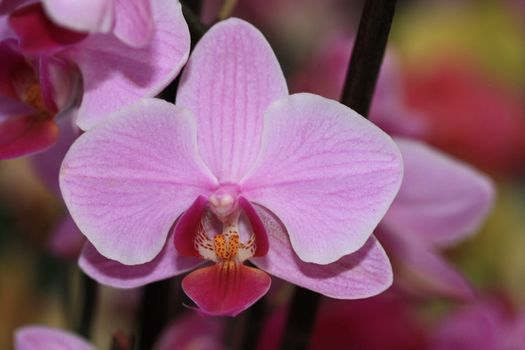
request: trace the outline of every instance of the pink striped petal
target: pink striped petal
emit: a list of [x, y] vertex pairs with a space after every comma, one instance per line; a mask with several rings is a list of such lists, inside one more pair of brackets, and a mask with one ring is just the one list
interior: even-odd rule
[[69, 29], [77, 31], [94, 33], [95, 32], [109, 32], [113, 25], [114, 19], [114, 0], [77, 0], [73, 1], [69, 0], [41, 0], [48, 16], [57, 24]]
[[459, 272], [454, 269], [445, 259], [415, 238], [406, 239], [382, 229], [378, 237], [387, 249], [396, 259], [403, 273], [403, 276], [411, 287], [428, 294], [430, 293], [463, 300], [473, 299], [474, 295], [473, 288], [466, 278]]
[[135, 265], [124, 265], [116, 261], [108, 259], [103, 256], [96, 250], [94, 246], [88, 243], [85, 245], [79, 260], [79, 267], [89, 276], [101, 284], [107, 285], [118, 288], [136, 288], [147, 284], [153, 282], [169, 278], [183, 273], [194, 268], [198, 265], [204, 263], [203, 259], [181, 256], [176, 250], [171, 239], [168, 239], [162, 251], [151, 261], [143, 264]]
[[49, 349], [72, 350], [95, 350], [95, 347], [82, 338], [67, 331], [40, 326], [26, 326], [17, 330], [15, 334], [15, 350], [38, 350]]
[[400, 153], [391, 138], [367, 120], [343, 105], [319, 96], [305, 93], [292, 95], [282, 99], [272, 105], [265, 114], [265, 125], [261, 151], [256, 165], [241, 183], [243, 193], [251, 202], [260, 204], [272, 211], [285, 225], [295, 252], [305, 262], [328, 264], [356, 251], [364, 245], [387, 210], [399, 188], [402, 176], [402, 163]]
[[453, 244], [476, 232], [487, 216], [494, 202], [494, 186], [489, 178], [467, 164], [452, 158], [420, 142], [396, 137], [396, 142], [402, 153], [405, 166], [405, 173], [400, 191], [394, 202], [382, 222], [383, 226], [400, 235], [415, 236], [429, 243], [441, 246]]
[[51, 21], [45, 13], [40, 3], [35, 3], [18, 9], [9, 15], [9, 23], [11, 27], [17, 35], [20, 41], [20, 46], [23, 51], [32, 54], [53, 53], [63, 49], [65, 47], [81, 41], [86, 38], [86, 34], [69, 30], [58, 26]]
[[303, 262], [293, 251], [285, 228], [273, 214], [259, 206], [256, 206], [257, 212], [263, 221], [269, 236], [270, 249], [267, 255], [263, 257], [250, 259], [256, 266], [275, 276], [287, 281], [330, 297], [341, 299], [355, 299], [369, 297], [380, 293], [388, 288], [392, 283], [392, 269], [388, 258], [383, 249], [374, 236], [370, 237], [363, 247], [356, 252], [346, 256], [333, 263], [326, 265], [311, 264]]
[[58, 137], [58, 128], [54, 121], [49, 119], [44, 119], [37, 115], [29, 115], [15, 118], [9, 118], [0, 124], [0, 159], [6, 159], [18, 157], [42, 151], [52, 146], [56, 141]]
[[254, 162], [260, 146], [263, 123], [263, 114], [272, 101], [288, 94], [285, 79], [273, 51], [261, 33], [247, 22], [234, 18], [219, 23], [212, 27], [198, 43], [183, 73], [175, 102], [192, 110], [198, 119], [199, 149], [204, 160], [221, 182], [236, 182]]
[[115, 26], [113, 29], [113, 33], [122, 41], [126, 44], [133, 47], [142, 47], [146, 46], [154, 34], [155, 26], [151, 13], [151, 0], [115, 0]]
[[84, 93], [80, 107], [77, 124], [84, 130], [90, 129], [103, 119], [106, 115], [131, 104], [143, 97], [156, 95], [175, 78], [186, 61], [188, 56], [190, 41], [188, 27], [182, 15], [181, 6], [177, 1], [167, 0], [152, 1], [152, 15], [156, 25], [156, 30], [148, 45], [140, 49], [132, 48], [124, 44], [113, 35], [107, 34], [98, 34], [90, 35], [87, 39], [65, 54], [69, 59], [77, 64], [81, 72], [84, 85]]
[[65, 202], [79, 228], [102, 255], [127, 265], [140, 264], [150, 261], [160, 252], [166, 241], [168, 233], [178, 216], [186, 209], [196, 197], [209, 191], [216, 184], [199, 157], [196, 145], [196, 127], [194, 119], [189, 111], [158, 99], [146, 99], [115, 114], [105, 123], [78, 138], [67, 153], [61, 168], [60, 185]]
[[198, 269], [192, 272], [183, 279], [182, 286], [184, 291], [198, 306], [201, 312], [208, 315], [235, 316], [249, 307], [266, 294], [270, 287], [271, 281], [270, 277], [263, 271], [237, 263], [232, 262], [232, 266], [227, 263], [215, 264], [211, 266]]

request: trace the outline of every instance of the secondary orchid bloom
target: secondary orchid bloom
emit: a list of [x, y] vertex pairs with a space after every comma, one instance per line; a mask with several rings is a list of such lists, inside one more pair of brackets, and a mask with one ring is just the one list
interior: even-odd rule
[[73, 350], [95, 350], [94, 346], [82, 338], [69, 332], [52, 328], [40, 326], [27, 326], [17, 330], [15, 334], [15, 350], [31, 350], [50, 349]]
[[[399, 152], [392, 140], [378, 128], [350, 109], [334, 101], [310, 94], [289, 95], [284, 77], [274, 54], [262, 34], [249, 23], [231, 18], [212, 27], [197, 45], [182, 76], [176, 99], [176, 106], [156, 99], [147, 99], [113, 116], [82, 136], [72, 145], [62, 165], [60, 181], [61, 190], [72, 217], [93, 246], [88, 246], [80, 260], [81, 267], [98, 281], [120, 287], [132, 287], [184, 272], [207, 260], [214, 264], [195, 270], [183, 279], [183, 289], [204, 313], [234, 315], [250, 306], [268, 290], [271, 280], [263, 270], [291, 282], [336, 298], [361, 298], [376, 294], [390, 285], [392, 276], [387, 257], [371, 233], [387, 210], [399, 188], [402, 175], [402, 163]], [[243, 265], [248, 259], [262, 270]]]
[[476, 233], [491, 210], [494, 199], [494, 187], [489, 178], [467, 164], [452, 158], [418, 141], [402, 138], [394, 138], [403, 156], [405, 175], [399, 192], [391, 207], [379, 225], [377, 232], [379, 239], [394, 256], [407, 277], [413, 278], [409, 281], [426, 291], [463, 299], [472, 297], [472, 290], [469, 283], [439, 254], [440, 250], [455, 245]]
[[[165, 328], [153, 347], [154, 350], [193, 349], [212, 350], [225, 348], [221, 341], [225, 323], [218, 319], [213, 319], [203, 318], [196, 314], [192, 313], [187, 313], [179, 317]], [[26, 326], [16, 330], [15, 335], [15, 350], [96, 350], [94, 345], [77, 335], [64, 330], [42, 326]]]
[[[106, 2], [113, 8], [115, 22], [110, 32], [106, 33], [73, 31], [54, 22], [48, 17], [45, 6], [58, 5], [61, 1], [32, 2], [28, 4], [17, 2], [18, 6], [0, 19], [0, 32], [5, 36], [0, 38], [0, 53], [2, 57], [0, 73], [0, 158], [12, 158], [36, 152], [50, 147], [58, 138], [58, 129], [54, 119], [57, 115], [74, 117], [79, 127], [85, 130], [91, 128], [107, 115], [133, 103], [145, 96], [154, 96], [173, 80], [186, 61], [189, 53], [189, 30], [182, 15], [181, 6], [177, 1], [160, 0], [151, 2], [127, 1]], [[82, 6], [86, 1], [64, 3], [64, 6]], [[141, 33], [145, 33], [143, 38], [132, 41]], [[121, 24], [129, 29], [117, 30]], [[87, 11], [86, 19], [94, 13]], [[95, 2], [88, 2], [94, 6]]]
[[56, 23], [66, 28], [77, 31], [95, 33], [112, 33], [119, 39], [126, 44], [133, 47], [142, 47], [148, 44], [155, 32], [155, 19], [152, 13], [152, 8], [154, 1], [148, 0], [79, 0], [74, 1], [62, 0], [42, 0], [45, 9], [50, 18]]
[[227, 348], [222, 342], [227, 323], [222, 319], [214, 318], [205, 318], [193, 312], [189, 312], [179, 317], [165, 328], [154, 346], [153, 350], [193, 349], [206, 350], [222, 350]]
[[[382, 67], [370, 113], [370, 119], [391, 135], [398, 135], [394, 139], [403, 156], [405, 175], [398, 195], [377, 230], [378, 238], [393, 255], [415, 283], [426, 290], [459, 298], [467, 298], [472, 296], [471, 287], [461, 274], [456, 271], [438, 254], [439, 250], [458, 243], [476, 232], [490, 211], [494, 198], [494, 190], [492, 182], [483, 174], [465, 163], [454, 159], [443, 153], [409, 137], [422, 137], [426, 133], [428, 125], [421, 123], [420, 115], [426, 112], [419, 110], [413, 110], [406, 105], [399, 65], [392, 51], [388, 51]], [[295, 80], [295, 88], [319, 93], [328, 97], [337, 97], [342, 90], [346, 69], [345, 65], [351, 55], [351, 41], [338, 39], [327, 47], [324, 54], [314, 60]], [[323, 65], [330, 69], [320, 69]]]
[[477, 300], [471, 304], [463, 306], [458, 310], [445, 316], [438, 326], [433, 338], [431, 349], [436, 350], [519, 350], [525, 348], [525, 312], [512, 309], [498, 300]]

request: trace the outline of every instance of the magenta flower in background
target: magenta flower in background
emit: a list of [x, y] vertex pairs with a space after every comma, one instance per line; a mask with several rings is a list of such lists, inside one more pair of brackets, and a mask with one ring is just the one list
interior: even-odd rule
[[[57, 141], [58, 129], [53, 119], [58, 113], [73, 117], [83, 130], [91, 128], [108, 114], [132, 103], [145, 96], [154, 96], [173, 80], [187, 60], [189, 49], [189, 32], [178, 2], [169, 0], [154, 1], [82, 1], [74, 2], [54, 1], [32, 2], [26, 5], [24, 1], [6, 2], [2, 4], [5, 15], [0, 17], [0, 52], [3, 64], [0, 68], [0, 158], [10, 158], [36, 152], [47, 148]], [[76, 26], [60, 26], [68, 23]]]
[[[472, 297], [472, 290], [468, 282], [439, 255], [438, 251], [457, 244], [477, 231], [490, 211], [494, 200], [494, 188], [490, 179], [472, 167], [410, 137], [423, 137], [428, 127], [418, 116], [425, 112], [406, 107], [400, 68], [391, 49], [385, 57], [370, 112], [370, 119], [391, 135], [398, 135], [394, 139], [403, 156], [405, 175], [398, 195], [376, 231], [379, 239], [393, 255], [399, 264], [411, 278], [412, 286], [416, 284], [427, 292], [432, 292], [460, 298]], [[339, 38], [328, 45], [323, 55], [315, 58], [294, 80], [296, 90], [304, 90], [335, 98], [342, 92], [346, 67], [351, 51], [351, 41]]]
[[81, 337], [66, 331], [42, 326], [26, 326], [28, 327], [19, 328], [15, 334], [15, 350], [31, 350], [50, 349], [73, 350], [95, 350], [95, 347]]
[[[382, 350], [417, 350], [426, 349], [428, 331], [418, 317], [410, 299], [397, 291], [390, 289], [380, 295], [371, 298], [359, 300], [336, 300], [324, 298], [320, 304], [314, 324], [308, 349], [313, 350], [336, 349]], [[257, 350], [274, 350], [279, 349], [285, 332], [288, 315], [287, 304], [279, 307], [267, 317], [258, 339]]]
[[[159, 100], [146, 99], [116, 114], [83, 135], [73, 144], [62, 165], [60, 184], [65, 201], [74, 220], [93, 246], [87, 246], [79, 262], [83, 270], [98, 281], [120, 287], [132, 287], [185, 272], [208, 260], [214, 264], [196, 270], [184, 278], [183, 287], [188, 296], [207, 314], [236, 315], [265, 294], [270, 285], [270, 278], [264, 271], [299, 285], [335, 298], [361, 298], [379, 293], [390, 285], [392, 277], [388, 258], [371, 233], [388, 208], [401, 183], [402, 163], [398, 149], [386, 134], [350, 109], [336, 102], [311, 94], [288, 95], [285, 79], [271, 48], [259, 31], [244, 21], [231, 19], [213, 26], [197, 45], [181, 79], [175, 106]], [[248, 259], [262, 270], [243, 265]]]
[[515, 310], [496, 299], [493, 300], [489, 299], [485, 300], [481, 299], [464, 306], [455, 312], [446, 315], [441, 321], [433, 335], [431, 350], [520, 350], [525, 348], [525, 312], [521, 311]]
[[182, 315], [172, 322], [164, 329], [152, 350], [196, 349], [201, 350], [225, 350], [226, 348], [222, 341], [226, 327], [226, 323], [224, 319], [214, 318], [205, 318], [193, 312], [189, 312]]

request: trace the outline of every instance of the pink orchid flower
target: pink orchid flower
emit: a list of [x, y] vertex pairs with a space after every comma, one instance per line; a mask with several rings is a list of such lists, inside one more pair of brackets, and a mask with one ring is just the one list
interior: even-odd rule
[[69, 332], [52, 328], [40, 326], [27, 326], [17, 330], [15, 334], [15, 350], [30, 350], [51, 349], [74, 350], [95, 350], [94, 346], [82, 338]]
[[[494, 186], [489, 178], [466, 163], [455, 159], [413, 138], [425, 136], [429, 126], [420, 120], [425, 111], [412, 109], [406, 105], [400, 68], [394, 53], [391, 49], [386, 55], [380, 74], [370, 113], [370, 119], [391, 135], [397, 135], [394, 139], [403, 156], [405, 173], [399, 193], [376, 231], [379, 239], [407, 274], [402, 275], [411, 278], [409, 285], [416, 286], [425, 291], [458, 298], [472, 298], [472, 288], [462, 275], [449, 265], [439, 254], [439, 250], [452, 246], [475, 234], [489, 213], [494, 201]], [[351, 41], [338, 38], [326, 47], [324, 53], [313, 60], [294, 80], [295, 89], [318, 93], [330, 98], [336, 98], [342, 91], [347, 62], [351, 54]], [[321, 69], [324, 65], [329, 69]]]
[[[397, 147], [385, 133], [350, 109], [334, 101], [310, 94], [289, 95], [284, 77], [276, 58], [262, 34], [249, 23], [231, 18], [212, 27], [197, 45], [184, 71], [176, 98], [177, 106], [155, 99], [146, 99], [118, 113], [83, 135], [72, 145], [61, 167], [60, 185], [64, 199], [74, 220], [93, 246], [88, 246], [80, 259], [80, 266], [98, 281], [120, 287], [132, 287], [185, 272], [208, 260], [212, 265], [195, 270], [185, 277], [182, 284], [189, 297], [207, 314], [236, 315], [264, 295], [270, 286], [269, 273], [299, 285], [336, 298], [361, 298], [379, 293], [390, 285], [392, 277], [388, 258], [371, 233], [387, 210], [399, 187], [402, 175], [402, 162]], [[248, 259], [260, 270], [242, 264]]]
[[[0, 73], [0, 158], [11, 158], [36, 152], [48, 148], [57, 141], [58, 133], [55, 116], [71, 116], [84, 131], [92, 127], [107, 115], [144, 97], [157, 95], [178, 73], [186, 61], [189, 53], [189, 31], [182, 14], [180, 5], [177, 1], [162, 0], [158, 1], [103, 1], [112, 9], [111, 31], [105, 33], [84, 31], [61, 26], [61, 22], [53, 22], [57, 17], [80, 24], [73, 19], [87, 7], [103, 2], [97, 1], [64, 2], [60, 1], [31, 2], [27, 4], [23, 1], [5, 2], [1, 5], [11, 4], [10, 13], [0, 17], [0, 54], [2, 58]], [[106, 7], [85, 11], [86, 19], [106, 14]], [[65, 16], [69, 7], [77, 7], [77, 12], [72, 12], [70, 17]]]
[[[182, 315], [172, 322], [164, 329], [154, 345], [153, 350], [193, 349], [210, 350], [216, 350], [225, 349], [225, 346], [221, 343], [222, 335], [224, 331], [224, 321], [217, 319], [204, 318], [194, 313], [187, 313]], [[16, 330], [15, 335], [15, 350], [96, 350], [95, 346], [84, 339], [68, 331], [44, 326], [26, 326]]]

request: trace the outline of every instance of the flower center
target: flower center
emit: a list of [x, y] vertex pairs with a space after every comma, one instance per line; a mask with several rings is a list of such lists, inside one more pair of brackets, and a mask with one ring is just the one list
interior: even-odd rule
[[218, 233], [211, 239], [207, 234], [203, 224], [200, 227], [194, 242], [195, 248], [203, 258], [211, 260], [218, 263], [225, 262], [242, 262], [254, 256], [256, 248], [255, 239], [254, 233], [246, 243], [240, 242], [240, 237], [238, 229], [238, 220], [236, 217], [235, 220], [224, 225], [223, 233]]
[[27, 70], [22, 70], [14, 73], [13, 85], [20, 99], [20, 100], [33, 107], [38, 111], [38, 116], [46, 119], [52, 116], [52, 114], [44, 100], [41, 87], [37, 79], [35, 78], [34, 73]]
[[34, 83], [29, 85], [26, 90], [24, 96], [24, 102], [32, 106], [37, 109], [40, 114], [47, 115], [49, 114], [42, 97], [41, 88], [38, 83]]

